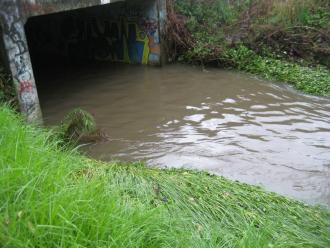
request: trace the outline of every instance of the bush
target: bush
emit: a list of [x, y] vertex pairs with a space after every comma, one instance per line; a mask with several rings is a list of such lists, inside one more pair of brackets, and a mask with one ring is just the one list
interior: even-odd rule
[[[190, 63], [213, 64], [224, 66], [229, 66], [252, 73], [260, 75], [268, 79], [283, 81], [293, 84], [296, 88], [305, 92], [318, 95], [329, 96], [330, 92], [329, 85], [329, 70], [317, 64], [321, 63], [329, 67], [330, 49], [329, 27], [330, 17], [330, 2], [326, 0], [303, 0], [299, 1], [291, 0], [235, 0], [231, 1], [223, 0], [176, 0], [176, 12], [187, 17], [185, 18], [169, 18], [176, 21], [173, 25], [181, 29], [168, 28], [175, 52], [176, 50], [175, 42], [180, 49], [178, 60]], [[184, 34], [188, 43], [180, 37]], [[181, 20], [180, 26], [175, 24]]]

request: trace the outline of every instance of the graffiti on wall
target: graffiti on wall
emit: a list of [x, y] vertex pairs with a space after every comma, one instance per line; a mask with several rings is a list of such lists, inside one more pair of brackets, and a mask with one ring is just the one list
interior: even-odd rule
[[24, 26], [16, 4], [17, 4], [15, 0], [4, 0], [0, 2], [0, 21], [2, 22], [3, 30], [3, 40], [7, 52], [7, 56], [12, 75], [18, 94], [20, 105], [22, 112], [26, 113], [29, 121], [41, 119], [41, 112], [39, 106], [39, 102], [34, 79], [31, 62], [30, 61], [29, 53], [24, 31]]
[[143, 12], [135, 9], [125, 9], [117, 12], [115, 16], [110, 14], [106, 16], [84, 15], [69, 15], [60, 17], [57, 19], [49, 19], [42, 22], [38, 23], [38, 28], [32, 28], [28, 31], [29, 35], [32, 40], [31, 44], [34, 44], [37, 49], [43, 48], [48, 50], [53, 49], [53, 53], [56, 52], [68, 57], [77, 59], [86, 58], [100, 60], [105, 60], [137, 64], [156, 64], [160, 62], [160, 43], [158, 25], [158, 20], [147, 16], [143, 16]]
[[147, 40], [148, 44], [149, 52], [148, 58], [149, 62], [153, 62], [161, 60], [160, 59], [160, 41], [159, 36], [158, 23], [156, 20], [143, 18], [142, 20], [141, 18], [141, 27], [143, 27], [143, 31], [147, 36]]

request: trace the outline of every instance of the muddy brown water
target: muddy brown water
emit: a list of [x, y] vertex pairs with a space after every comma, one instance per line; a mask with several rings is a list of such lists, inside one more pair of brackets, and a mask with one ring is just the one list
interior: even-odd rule
[[47, 124], [57, 124], [71, 108], [80, 107], [91, 112], [95, 117], [99, 127], [106, 131], [110, 137], [109, 141], [86, 146], [82, 149], [91, 156], [105, 161], [116, 160], [131, 161], [142, 160], [151, 166], [202, 169], [239, 181], [261, 186], [269, 190], [310, 203], [330, 206], [330, 99], [307, 96], [297, 92], [285, 84], [266, 82], [244, 74], [216, 69], [201, 70], [197, 67], [174, 65], [158, 68], [138, 66], [107, 65], [54, 76], [39, 88], [44, 116]]

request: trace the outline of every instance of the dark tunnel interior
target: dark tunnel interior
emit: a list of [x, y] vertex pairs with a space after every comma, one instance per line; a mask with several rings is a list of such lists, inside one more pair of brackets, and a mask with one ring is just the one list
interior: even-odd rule
[[49, 74], [55, 77], [74, 73], [78, 70], [80, 72], [114, 63], [139, 64], [160, 64], [160, 47], [158, 14], [154, 5], [155, 1], [149, 0], [134, 5], [126, 2], [121, 2], [69, 11], [29, 18], [25, 26], [25, 31], [27, 39], [38, 90], [41, 84], [48, 83]]
[[54, 76], [67, 73], [72, 73], [76, 70], [80, 70], [95, 66], [103, 62], [115, 62], [115, 56], [116, 45], [114, 41], [119, 39], [119, 31], [115, 26], [111, 27], [111, 22], [102, 22], [104, 27], [100, 27], [100, 22], [104, 21], [99, 19], [95, 13], [99, 12], [104, 13], [104, 8], [115, 7], [119, 4], [113, 4], [116, 6], [110, 6], [94, 7], [29, 18], [25, 26], [25, 30], [29, 48], [30, 55], [37, 84], [40, 84], [50, 73]]

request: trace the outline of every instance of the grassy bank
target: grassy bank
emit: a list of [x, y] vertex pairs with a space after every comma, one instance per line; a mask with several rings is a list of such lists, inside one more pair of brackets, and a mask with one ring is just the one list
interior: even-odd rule
[[25, 125], [8, 107], [0, 107], [0, 235], [0, 247], [7, 247], [330, 247], [330, 212], [287, 199], [272, 193], [267, 193], [259, 188], [231, 181], [202, 172], [195, 172], [180, 170], [162, 170], [146, 168], [141, 164], [123, 164], [115, 163], [107, 164], [87, 159], [76, 152], [60, 148], [48, 131]]
[[323, 0], [302, 0], [298, 1], [292, 0], [235, 0], [231, 1], [221, 0], [169, 0], [169, 20], [167, 30], [169, 44], [169, 54], [173, 55], [172, 59], [190, 63], [211, 64], [223, 67], [229, 67], [242, 70], [262, 76], [268, 79], [284, 81], [292, 84], [300, 90], [307, 93], [326, 96], [330, 96], [330, 6], [330, 2]]

